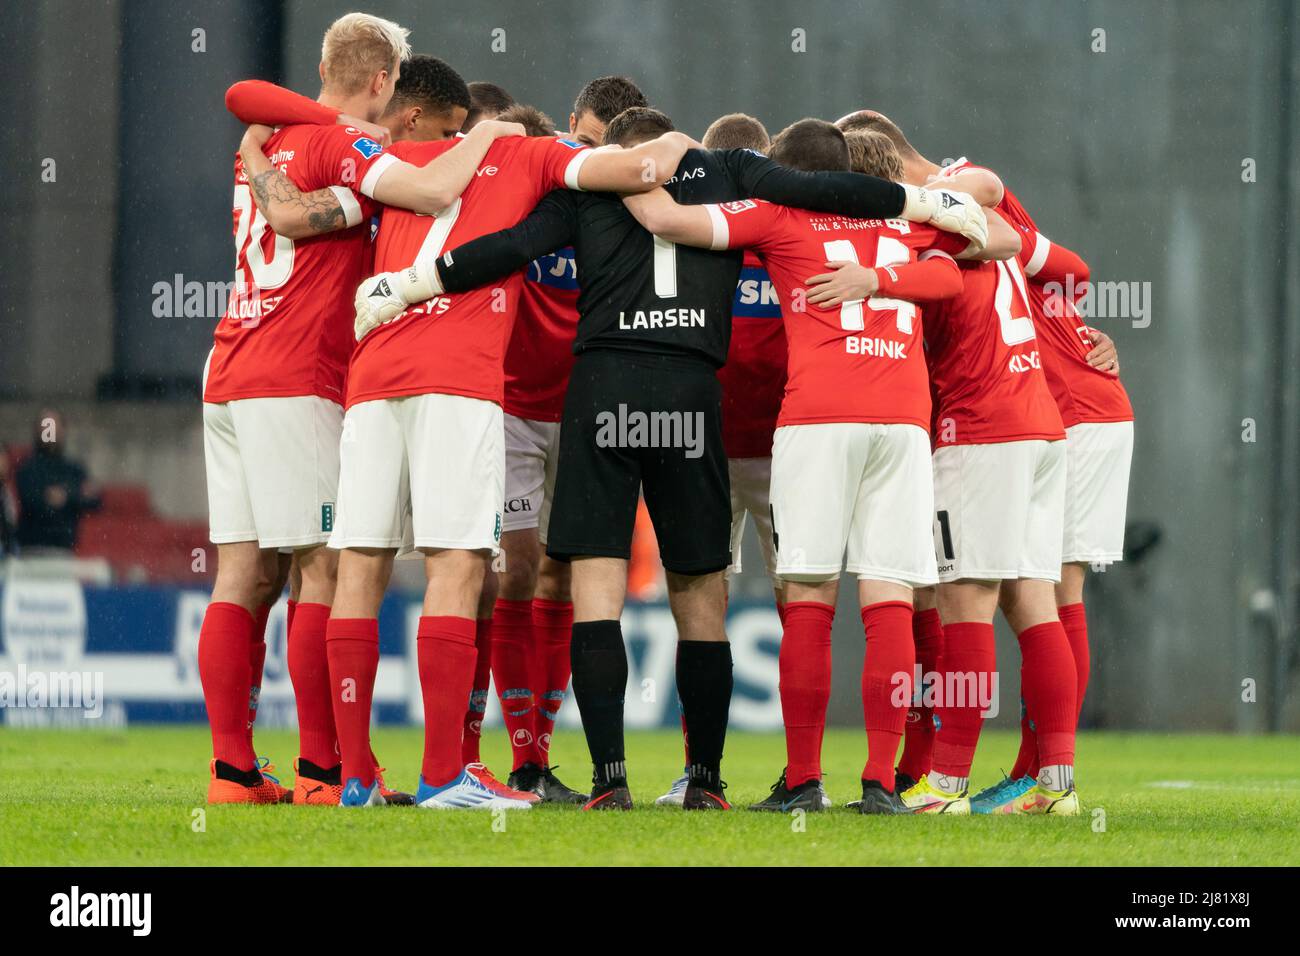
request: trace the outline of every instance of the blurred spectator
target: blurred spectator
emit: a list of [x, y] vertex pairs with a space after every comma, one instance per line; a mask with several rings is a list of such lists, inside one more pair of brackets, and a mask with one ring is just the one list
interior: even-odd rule
[[7, 446], [0, 446], [0, 559], [15, 552], [16, 544], [16, 528], [17, 510], [11, 485], [12, 480], [11, 462]]
[[43, 411], [35, 425], [32, 454], [18, 466], [16, 475], [20, 510], [16, 536], [19, 549], [25, 554], [69, 552], [75, 547], [78, 524], [83, 513], [96, 510], [100, 505], [97, 488], [88, 480], [85, 468], [79, 463], [66, 457], [66, 431], [62, 417], [57, 411]]

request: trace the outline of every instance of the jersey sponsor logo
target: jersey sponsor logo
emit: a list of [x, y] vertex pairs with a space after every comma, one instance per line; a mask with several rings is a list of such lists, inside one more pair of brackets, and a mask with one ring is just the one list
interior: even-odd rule
[[702, 166], [698, 166], [692, 169], [684, 170], [676, 174], [664, 184], [666, 186], [681, 181], [693, 179], [704, 178], [707, 174], [706, 169]]
[[492, 165], [484, 166], [476, 170], [475, 175], [477, 177], [486, 176], [491, 177], [496, 175], [499, 171], [499, 167]]
[[554, 253], [540, 257], [529, 264], [526, 274], [526, 279], [552, 288], [575, 291], [579, 288], [577, 279], [576, 256], [572, 247], [567, 247]]
[[1015, 374], [1027, 372], [1041, 367], [1039, 352], [1035, 350], [1027, 355], [1018, 353], [1011, 355], [1008, 364], [1009, 371]]
[[556, 141], [572, 149], [579, 149], [586, 148], [585, 144], [572, 140], [557, 137]]
[[747, 267], [742, 269], [733, 299], [733, 317], [760, 318], [781, 318], [781, 309], [775, 286], [766, 270], [760, 267]]
[[505, 509], [506, 513], [517, 513], [528, 512], [532, 510], [530, 498], [525, 497], [508, 499], [505, 504]]
[[369, 159], [383, 151], [382, 145], [372, 139], [363, 137], [353, 141], [352, 148], [359, 152], [365, 159]]
[[845, 338], [846, 354], [861, 355], [898, 360], [906, 360], [905, 343], [900, 341], [891, 341], [877, 337], [852, 336]]
[[663, 310], [635, 311], [629, 318], [628, 313], [620, 311], [618, 329], [623, 330], [661, 329], [672, 328], [703, 328], [705, 324], [705, 309], [683, 309], [671, 308]]
[[726, 202], [719, 204], [721, 209], [725, 212], [730, 213], [739, 213], [751, 209], [757, 208], [757, 203], [752, 200], [739, 200]]

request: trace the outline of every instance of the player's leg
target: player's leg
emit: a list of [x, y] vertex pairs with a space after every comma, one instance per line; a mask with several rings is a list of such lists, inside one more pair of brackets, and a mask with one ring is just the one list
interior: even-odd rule
[[629, 809], [624, 734], [624, 711], [628, 666], [620, 619], [626, 594], [627, 558], [577, 557], [572, 562], [574, 621], [571, 649], [572, 682], [593, 766], [593, 789], [586, 809]]
[[[571, 642], [574, 617], [571, 565], [543, 555], [539, 565], [538, 579], [532, 609], [535, 640], [537, 685], [542, 688], [541, 698], [535, 705], [535, 735], [543, 761], [542, 780], [545, 790], [543, 799], [549, 802], [585, 803], [590, 795], [570, 788], [557, 777], [550, 761], [550, 751], [556, 722], [571, 679]], [[543, 528], [547, 517], [550, 497], [549, 493], [543, 508]]]
[[1052, 581], [1020, 579], [1003, 582], [1000, 605], [1019, 642], [1021, 653], [1021, 694], [1026, 712], [1033, 721], [1040, 765], [1036, 787], [1020, 797], [1019, 810], [1035, 809], [1039, 793], [1072, 794], [1073, 783], [1076, 676], [1074, 662], [1064, 630], [1058, 619]]
[[[292, 551], [264, 549], [261, 556], [264, 563], [262, 578], [267, 584], [254, 615], [255, 623], [250, 646], [250, 688], [248, 698], [247, 732], [251, 742], [260, 701], [261, 687], [267, 650], [265, 636], [270, 613], [282, 594], [288, 579], [292, 562]], [[259, 763], [265, 763], [265, 758], [258, 758]]]
[[933, 696], [943, 648], [943, 628], [937, 606], [937, 589], [933, 587], [915, 589], [912, 631], [918, 669], [921, 679], [914, 692], [912, 705], [908, 712], [905, 726], [903, 751], [896, 772], [896, 791], [902, 794], [930, 771], [935, 730]]
[[[484, 576], [475, 612], [475, 664], [469, 700], [462, 722], [461, 765], [482, 764], [480, 747], [492, 672], [492, 661], [495, 654], [494, 632], [497, 622], [495, 611], [500, 591], [500, 576], [489, 566]], [[485, 769], [485, 773], [494, 781], [496, 777]], [[501, 560], [506, 560], [503, 550]]]
[[525, 809], [535, 802], [530, 796], [510, 791], [477, 762], [465, 764], [462, 751], [465, 715], [476, 681], [480, 639], [486, 634], [493, 593], [483, 593], [492, 558], [499, 553], [504, 487], [504, 453], [502, 411], [495, 403], [448, 394], [428, 393], [397, 400], [396, 412], [408, 458], [411, 496], [411, 542], [424, 556], [427, 585], [417, 629], [417, 664], [425, 717], [423, 759], [416, 804], [429, 809]]
[[689, 368], [670, 366], [652, 378], [649, 398], [644, 407], [649, 412], [666, 411], [682, 428], [660, 435], [659, 447], [646, 450], [643, 459], [643, 492], [667, 576], [670, 606], [678, 629], [676, 681], [690, 757], [683, 809], [728, 809], [720, 773], [733, 685], [731, 647], [727, 640], [725, 571], [732, 562], [729, 475], [721, 434], [720, 385], [714, 370], [702, 365]]
[[[1066, 430], [1066, 482], [1061, 580], [1055, 590], [1059, 618], [1065, 630], [1076, 666], [1076, 707], [1081, 713], [1090, 673], [1090, 653], [1083, 585], [1092, 566], [1103, 572], [1112, 564], [1122, 559], [1128, 485], [1133, 441], [1133, 422], [1081, 423]], [[1022, 747], [1012, 775], [1037, 775], [1037, 738], [1027, 715], [1022, 718]]]
[[854, 430], [840, 423], [785, 426], [775, 431], [771, 475], [770, 510], [776, 554], [776, 573], [784, 583], [786, 601], [779, 658], [780, 692], [787, 756], [786, 767], [768, 797], [750, 809], [786, 812], [796, 808], [814, 812], [829, 806], [821, 782], [821, 750], [831, 683], [831, 633], [838, 582], [866, 451], [854, 439]]
[[314, 546], [297, 550], [294, 555], [297, 583], [295, 607], [287, 638], [287, 665], [294, 692], [298, 720], [299, 742], [294, 801], [300, 804], [337, 804], [342, 796], [341, 764], [332, 698], [326, 636], [338, 575], [339, 553], [325, 546]]
[[[346, 805], [377, 805], [383, 802], [370, 746], [370, 714], [379, 655], [378, 615], [398, 549], [406, 546], [405, 521], [410, 499], [405, 438], [399, 416], [400, 400], [379, 400], [352, 405], [345, 414], [342, 430], [336, 512], [329, 547], [338, 552], [336, 581], [325, 632], [326, 663], [329, 676], [329, 694], [337, 737], [343, 789], [340, 802]], [[312, 591], [301, 594], [318, 598], [317, 602], [302, 601], [295, 615], [295, 631], [306, 603], [321, 603], [328, 598], [328, 557], [320, 557], [321, 564], [310, 572], [316, 583]], [[308, 570], [304, 566], [304, 588]]]
[[259, 527], [253, 495], [266, 496], [275, 477], [264, 469], [249, 470], [245, 457], [256, 452], [252, 434], [240, 431], [234, 403], [204, 404], [204, 437], [211, 539], [217, 547], [217, 576], [200, 632], [197, 661], [213, 740], [208, 802], [278, 802], [286, 791], [260, 773], [251, 740], [250, 703], [254, 681], [253, 663], [262, 657], [256, 650], [259, 622], [276, 582], [276, 548], [260, 540], [263, 534], [279, 530]]
[[931, 530], [933, 509], [933, 482], [928, 433], [910, 425], [859, 424], [850, 426], [867, 444], [867, 454], [859, 483], [847, 545], [846, 567], [858, 577], [859, 598], [866, 645], [861, 682], [864, 722], [868, 743], [868, 758], [862, 774], [863, 797], [857, 808], [864, 813], [898, 813], [906, 810], [896, 795], [895, 764], [912, 698], [916, 654], [912, 635], [913, 587], [934, 585], [938, 577]]
[[566, 395], [554, 500], [547, 529], [547, 555], [572, 566], [573, 624], [570, 650], [573, 693], [581, 715], [593, 767], [593, 790], [587, 809], [627, 809], [632, 806], [627, 784], [623, 727], [623, 713], [628, 667], [620, 622], [626, 590], [627, 565], [641, 482], [641, 463], [633, 451], [599, 439], [602, 413], [637, 395], [648, 376], [625, 356], [594, 352], [578, 356]]
[[1061, 551], [1057, 546], [1063, 539], [1066, 479], [1066, 450], [1064, 441], [1021, 443], [1036, 447], [1037, 458], [1028, 519], [1024, 534], [1019, 580], [1004, 582], [1001, 607], [1017, 636], [1021, 651], [1021, 696], [1037, 737], [1039, 770], [1033, 793], [1026, 792], [1020, 799], [1020, 809], [1057, 814], [1077, 814], [1079, 806], [1074, 787], [1074, 758], [1078, 684], [1075, 657], [1057, 611], [1056, 585], [1060, 583]]
[[938, 725], [929, 774], [903, 796], [905, 804], [924, 812], [969, 813], [968, 780], [985, 713], [996, 687], [996, 656], [993, 621], [997, 608], [1000, 581], [1018, 574], [1036, 460], [1025, 442], [1003, 444], [942, 446], [933, 455], [935, 507], [934, 545], [939, 567], [938, 609], [943, 625], [943, 651], [935, 697]]
[[[534, 423], [508, 414], [504, 416], [505, 462], [505, 494], [501, 545], [504, 568], [499, 576], [500, 592], [493, 610], [490, 648], [491, 668], [512, 750], [511, 775], [532, 791], [542, 763], [535, 731], [535, 706], [540, 690], [535, 683], [535, 637], [532, 608], [541, 553], [537, 529], [544, 485], [544, 444]], [[528, 769], [522, 776], [515, 773], [527, 765]]]

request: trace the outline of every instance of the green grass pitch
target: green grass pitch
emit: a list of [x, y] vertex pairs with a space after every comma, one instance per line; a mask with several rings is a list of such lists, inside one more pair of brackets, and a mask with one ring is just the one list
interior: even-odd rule
[[[203, 727], [136, 727], [123, 731], [76, 732], [0, 729], [0, 865], [583, 865], [995, 865], [1049, 863], [1056, 865], [1279, 865], [1300, 863], [1300, 738], [1184, 735], [1082, 734], [1078, 778], [1086, 812], [1080, 817], [866, 818], [842, 809], [796, 818], [745, 812], [691, 814], [653, 806], [653, 799], [681, 770], [680, 736], [672, 732], [630, 733], [628, 755], [636, 812], [583, 814], [571, 807], [550, 807], [500, 815], [398, 808], [352, 811], [323, 807], [204, 807], [209, 739]], [[724, 768], [732, 803], [739, 807], [765, 796], [783, 761], [779, 735], [732, 734]], [[828, 791], [838, 805], [855, 797], [865, 746], [861, 731], [828, 732], [824, 754]], [[374, 737], [391, 785], [414, 789], [421, 749], [419, 730], [380, 728]], [[1008, 734], [986, 733], [977, 757], [974, 786], [987, 785], [1012, 761], [1017, 740]], [[579, 732], [558, 733], [554, 753], [562, 778], [576, 787], [586, 777], [584, 748]], [[282, 782], [290, 783], [295, 735], [289, 731], [258, 732], [258, 749], [280, 763]], [[504, 778], [508, 757], [504, 732], [497, 729], [484, 741], [485, 758]]]

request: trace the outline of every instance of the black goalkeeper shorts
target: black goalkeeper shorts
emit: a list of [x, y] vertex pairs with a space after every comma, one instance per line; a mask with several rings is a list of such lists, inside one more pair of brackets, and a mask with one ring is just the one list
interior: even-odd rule
[[562, 561], [584, 556], [629, 558], [639, 493], [644, 494], [666, 571], [696, 576], [723, 570], [731, 564], [730, 543], [731, 512], [727, 459], [722, 445], [720, 387], [714, 368], [702, 361], [684, 357], [594, 349], [577, 356], [566, 395], [554, 494], [547, 534], [547, 555]]

